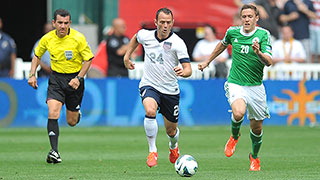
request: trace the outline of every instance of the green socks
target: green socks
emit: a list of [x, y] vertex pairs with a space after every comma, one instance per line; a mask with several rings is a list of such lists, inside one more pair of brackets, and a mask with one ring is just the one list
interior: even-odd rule
[[250, 137], [252, 141], [252, 156], [255, 160], [258, 156], [258, 153], [260, 149], [260, 147], [262, 143], [262, 137], [263, 133], [262, 131], [260, 135], [258, 135], [254, 134], [251, 129], [250, 131]]
[[243, 119], [239, 121], [236, 121], [233, 117], [232, 115], [231, 121], [232, 119], [231, 123], [231, 127], [232, 133], [233, 138], [236, 140], [239, 138], [240, 134], [239, 132], [240, 130], [241, 125], [243, 121]]

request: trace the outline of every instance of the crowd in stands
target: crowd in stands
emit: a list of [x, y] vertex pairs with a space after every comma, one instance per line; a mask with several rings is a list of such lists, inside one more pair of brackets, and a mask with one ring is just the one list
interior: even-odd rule
[[[240, 8], [244, 4], [254, 4], [259, 10], [260, 19], [257, 24], [261, 27], [269, 30], [272, 38], [273, 50], [273, 57], [274, 65], [281, 63], [320, 63], [320, 2], [317, 0], [234, 0], [234, 4]], [[108, 68], [106, 66], [106, 73], [100, 75], [100, 77], [112, 76], [115, 77], [128, 77], [128, 75], [122, 61], [126, 46], [129, 40], [125, 35], [126, 26], [124, 20], [117, 18], [113, 22], [112, 27], [108, 33], [107, 37], [104, 41], [104, 46], [106, 55], [106, 59]], [[0, 17], [0, 77], [13, 77], [14, 67], [14, 60], [16, 57], [16, 46], [13, 39], [7, 34], [1, 30], [3, 25]], [[216, 36], [215, 24], [208, 24], [203, 27], [204, 31], [204, 37], [199, 39], [191, 55], [195, 62], [203, 61], [209, 54], [215, 46], [216, 43], [220, 41]], [[213, 77], [218, 78], [226, 78], [228, 70], [226, 64], [227, 59], [230, 59], [231, 54], [225, 53], [218, 57], [215, 64], [217, 72]], [[50, 63], [45, 59], [51, 55], [43, 56], [42, 68], [40, 76], [47, 76], [50, 72]], [[241, 20], [238, 13], [233, 16], [233, 21], [231, 25], [237, 26], [241, 25]], [[50, 23], [45, 25], [44, 34], [52, 28]]]

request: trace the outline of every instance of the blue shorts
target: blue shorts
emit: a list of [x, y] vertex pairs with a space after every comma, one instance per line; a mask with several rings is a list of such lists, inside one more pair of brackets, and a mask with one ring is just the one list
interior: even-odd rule
[[179, 110], [179, 106], [180, 94], [174, 95], [163, 94], [154, 88], [150, 86], [144, 86], [140, 88], [140, 95], [142, 99], [142, 102], [146, 97], [150, 97], [153, 98], [157, 102], [159, 111], [163, 116], [171, 122], [176, 123], [178, 122]]

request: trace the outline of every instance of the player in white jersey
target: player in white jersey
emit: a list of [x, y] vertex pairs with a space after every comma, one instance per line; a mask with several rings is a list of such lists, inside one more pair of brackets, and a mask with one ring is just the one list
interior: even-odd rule
[[[143, 45], [145, 53], [144, 64], [144, 74], [139, 85], [142, 101], [145, 111], [144, 126], [149, 146], [149, 153], [146, 164], [150, 167], [156, 166], [158, 157], [156, 143], [156, 139], [158, 128], [156, 117], [157, 109], [163, 115], [164, 123], [169, 140], [169, 161], [174, 164], [179, 155], [178, 141], [179, 135], [178, 122], [180, 93], [177, 76], [185, 77], [189, 77], [192, 73], [189, 56], [188, 57], [187, 48], [183, 40], [171, 31], [174, 21], [172, 11], [166, 8], [162, 8], [157, 11], [155, 20], [156, 30], [139, 30], [137, 34], [134, 35], [129, 44], [129, 47], [124, 57], [124, 61], [125, 67], [131, 70], [135, 68], [134, 64], [129, 58], [136, 48], [139, 43]], [[182, 67], [178, 66], [180, 62]]]
[[266, 101], [266, 95], [264, 85], [262, 84], [263, 70], [265, 66], [270, 66], [272, 63], [272, 56], [270, 40], [270, 33], [266, 30], [255, 25], [259, 19], [259, 14], [257, 8], [252, 5], [245, 5], [241, 8], [240, 15], [243, 26], [231, 27], [228, 29], [224, 38], [215, 48], [208, 59], [198, 65], [199, 70], [202, 70], [208, 66], [211, 61], [215, 59], [218, 55], [226, 49], [230, 43], [232, 46], [232, 64], [228, 80], [225, 84], [226, 95], [232, 110], [231, 123], [232, 134], [226, 144], [225, 149], [225, 155], [228, 157], [232, 156], [235, 150], [236, 145], [240, 136], [240, 127], [246, 112], [249, 120], [250, 118], [250, 134], [252, 145], [252, 153], [249, 154], [250, 164], [249, 171], [260, 171], [260, 159], [258, 158], [258, 154], [262, 141], [262, 137], [263, 133], [262, 128], [263, 119], [269, 118], [269, 113]]

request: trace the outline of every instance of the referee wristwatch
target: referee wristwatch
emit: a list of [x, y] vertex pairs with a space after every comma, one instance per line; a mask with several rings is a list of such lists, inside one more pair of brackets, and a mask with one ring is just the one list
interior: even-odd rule
[[34, 75], [35, 77], [35, 73], [29, 73], [29, 78], [33, 77]]
[[78, 76], [76, 76], [76, 78], [80, 81], [81, 81], [85, 78]]

